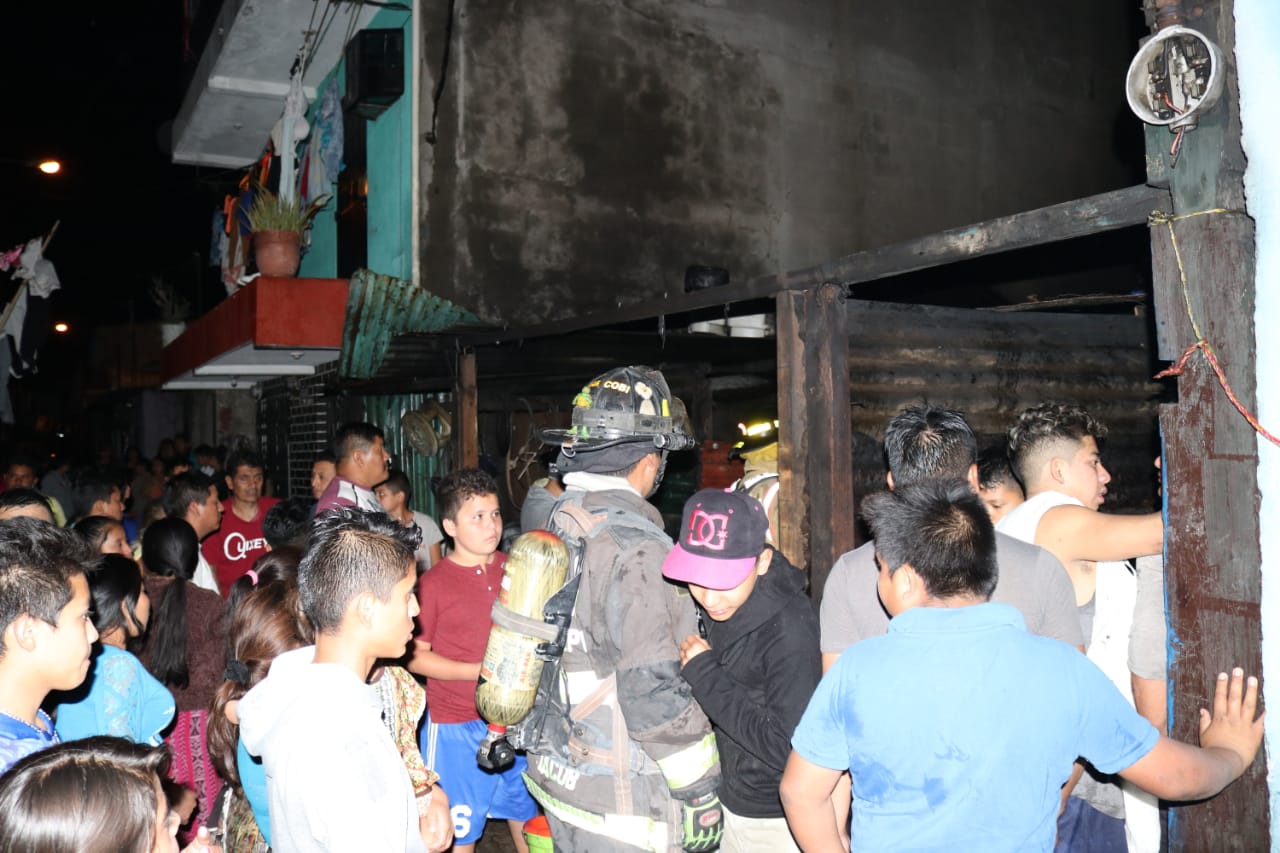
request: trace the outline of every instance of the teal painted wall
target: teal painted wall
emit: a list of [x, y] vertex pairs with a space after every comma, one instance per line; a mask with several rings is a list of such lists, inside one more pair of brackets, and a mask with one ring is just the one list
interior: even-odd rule
[[[367, 267], [374, 272], [410, 280], [413, 273], [412, 240], [412, 52], [412, 15], [401, 11], [382, 9], [370, 22], [370, 28], [402, 28], [404, 32], [404, 95], [375, 121], [366, 122], [368, 191]], [[311, 233], [311, 244], [301, 263], [299, 276], [334, 277], [337, 273], [337, 249], [336, 202], [332, 202], [316, 216]], [[345, 89], [345, 63], [340, 61], [317, 89], [322, 90], [335, 75], [341, 92]]]
[[368, 215], [367, 260], [369, 269], [375, 272], [408, 280], [413, 279], [412, 236], [412, 90], [412, 17], [406, 12], [382, 9], [372, 20], [371, 28], [402, 28], [404, 35], [404, 94], [376, 120], [367, 123]]
[[[314, 217], [310, 237], [310, 244], [303, 255], [298, 273], [298, 277], [333, 278], [337, 277], [337, 259], [336, 184], [332, 184], [331, 189], [335, 197]], [[328, 73], [317, 88], [318, 93], [323, 92], [331, 80], [336, 78], [340, 97], [345, 90], [344, 62], [340, 62]], [[309, 106], [307, 119], [313, 122], [319, 99]], [[305, 145], [298, 150], [305, 151]]]

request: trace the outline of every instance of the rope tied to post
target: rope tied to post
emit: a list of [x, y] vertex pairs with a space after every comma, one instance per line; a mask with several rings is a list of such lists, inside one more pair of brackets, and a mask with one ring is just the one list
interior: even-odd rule
[[1186, 312], [1196, 338], [1195, 342], [1189, 345], [1175, 364], [1154, 375], [1155, 379], [1182, 375], [1192, 355], [1198, 351], [1203, 355], [1215, 374], [1226, 396], [1233, 406], [1257, 433], [1279, 447], [1280, 439], [1262, 426], [1258, 419], [1237, 397], [1211, 343], [1202, 332], [1193, 309], [1185, 267], [1173, 225], [1175, 221], [1206, 215], [1239, 212], [1224, 208], [1216, 208], [1177, 215], [1172, 215], [1159, 211], [1152, 211], [1148, 220], [1149, 227], [1163, 224], [1167, 227], [1179, 274]]

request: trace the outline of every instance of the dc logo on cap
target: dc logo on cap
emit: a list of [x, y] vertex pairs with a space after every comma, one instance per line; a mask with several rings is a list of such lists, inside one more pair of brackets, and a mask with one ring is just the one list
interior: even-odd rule
[[693, 511], [690, 517], [689, 525], [686, 535], [686, 544], [692, 548], [704, 548], [715, 551], [721, 551], [725, 549], [728, 536], [729, 514], [711, 514], [700, 508]]

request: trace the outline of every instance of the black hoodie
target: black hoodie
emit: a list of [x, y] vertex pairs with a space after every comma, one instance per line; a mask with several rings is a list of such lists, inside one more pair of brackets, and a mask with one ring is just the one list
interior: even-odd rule
[[754, 818], [784, 817], [778, 791], [781, 777], [791, 751], [791, 737], [821, 676], [818, 616], [804, 589], [805, 576], [775, 550], [768, 572], [758, 579], [750, 596], [726, 622], [714, 622], [703, 614], [711, 650], [696, 656], [681, 670], [695, 697], [714, 726], [722, 766], [721, 801], [735, 815]]

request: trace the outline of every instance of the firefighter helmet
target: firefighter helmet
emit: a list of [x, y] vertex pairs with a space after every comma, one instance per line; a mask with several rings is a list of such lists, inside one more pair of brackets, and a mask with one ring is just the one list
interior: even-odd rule
[[664, 376], [657, 369], [641, 366], [629, 366], [610, 370], [589, 382], [573, 399], [570, 426], [566, 429], [542, 429], [539, 434], [543, 443], [559, 445], [561, 451], [556, 467], [563, 472], [578, 470], [605, 472], [621, 470], [648, 453], [690, 449], [694, 445], [683, 403], [672, 395]]

